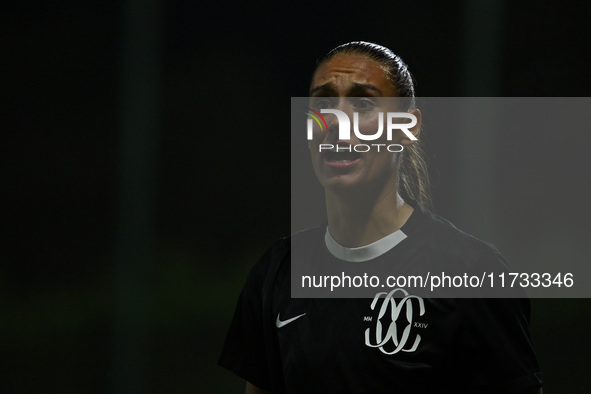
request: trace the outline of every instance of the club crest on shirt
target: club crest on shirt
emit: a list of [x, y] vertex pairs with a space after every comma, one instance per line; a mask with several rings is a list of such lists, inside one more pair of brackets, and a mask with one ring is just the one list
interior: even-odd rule
[[366, 346], [379, 349], [384, 354], [391, 355], [401, 352], [415, 352], [421, 341], [421, 335], [417, 333], [415, 327], [426, 328], [426, 324], [414, 322], [415, 317], [424, 315], [425, 311], [424, 300], [418, 296], [410, 295], [405, 289], [397, 288], [388, 293], [384, 292], [380, 292], [375, 295], [370, 307], [374, 314], [373, 316], [364, 318], [365, 321], [371, 321], [373, 327], [365, 329], [365, 342]]

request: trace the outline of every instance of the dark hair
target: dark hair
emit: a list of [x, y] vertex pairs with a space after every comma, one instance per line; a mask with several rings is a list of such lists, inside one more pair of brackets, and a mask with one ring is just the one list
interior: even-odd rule
[[[341, 45], [333, 49], [318, 61], [318, 65], [340, 54], [362, 55], [384, 66], [388, 78], [393, 84], [399, 97], [409, 98], [409, 109], [415, 108], [415, 90], [413, 78], [406, 64], [401, 58], [386, 47], [372, 43], [360, 41], [356, 41]], [[424, 207], [430, 208], [432, 204], [430, 194], [430, 185], [427, 167], [419, 140], [405, 148], [400, 159], [398, 182], [400, 192], [404, 198], [414, 200]]]

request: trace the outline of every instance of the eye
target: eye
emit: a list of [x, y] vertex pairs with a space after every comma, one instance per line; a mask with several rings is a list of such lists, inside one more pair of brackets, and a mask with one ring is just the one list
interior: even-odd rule
[[314, 98], [311, 103], [312, 107], [318, 110], [323, 109], [334, 108], [336, 105], [335, 100], [331, 98], [325, 97], [317, 97], [319, 98]]
[[364, 111], [373, 110], [376, 106], [376, 104], [372, 99], [368, 98], [356, 98], [354, 99], [353, 100], [353, 105], [356, 110], [360, 111]]

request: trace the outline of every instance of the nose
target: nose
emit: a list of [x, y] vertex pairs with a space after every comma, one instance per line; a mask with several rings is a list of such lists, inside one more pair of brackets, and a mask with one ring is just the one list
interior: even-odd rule
[[328, 138], [332, 141], [350, 141], [352, 137], [351, 134], [351, 114], [349, 111], [345, 111], [346, 108], [332, 109], [328, 109], [324, 110], [328, 117], [327, 122], [329, 122], [328, 127]]
[[339, 127], [340, 127], [338, 118], [335, 114], [331, 113], [325, 113], [323, 115], [326, 121], [327, 127], [327, 132], [325, 135], [325, 142], [333, 144], [336, 143], [339, 138]]
[[339, 122], [337, 118], [334, 114], [330, 114], [326, 120], [328, 125], [328, 130], [330, 134], [338, 133], [339, 129]]

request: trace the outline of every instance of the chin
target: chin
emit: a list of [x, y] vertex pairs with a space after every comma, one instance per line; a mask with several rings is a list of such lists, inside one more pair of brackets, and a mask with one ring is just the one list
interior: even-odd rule
[[358, 179], [351, 179], [351, 177], [341, 176], [337, 177], [333, 177], [322, 182], [322, 184], [325, 190], [338, 194], [345, 192], [350, 192], [364, 189], [364, 183], [359, 181]]

